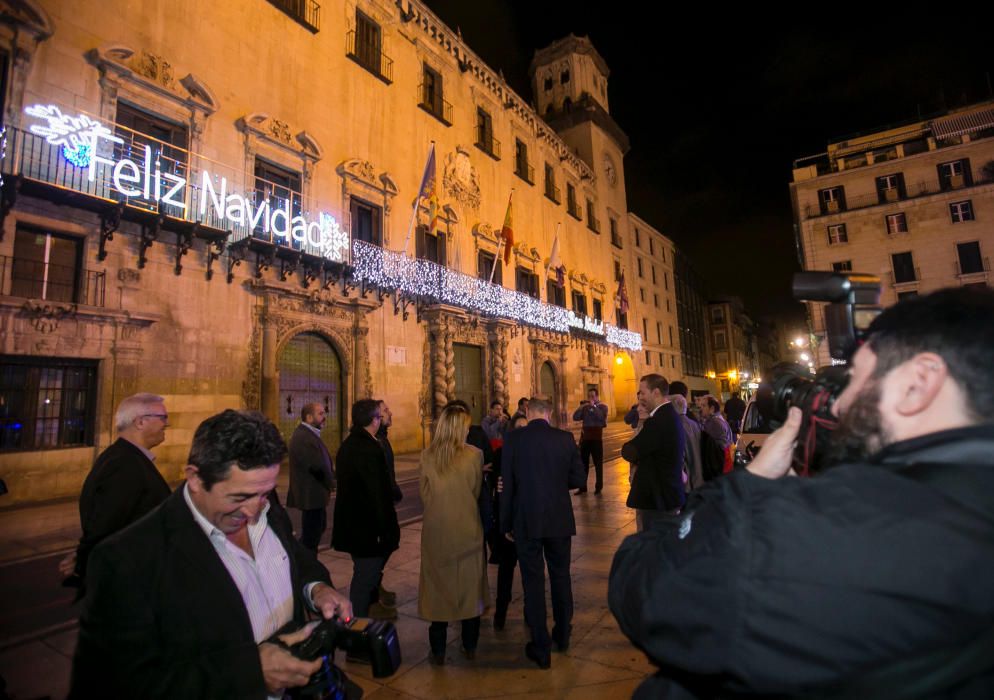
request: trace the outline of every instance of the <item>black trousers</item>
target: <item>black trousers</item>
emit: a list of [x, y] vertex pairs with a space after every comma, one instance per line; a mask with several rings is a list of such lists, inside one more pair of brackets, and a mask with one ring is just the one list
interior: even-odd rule
[[573, 601], [570, 572], [571, 537], [564, 537], [520, 540], [516, 543], [524, 593], [525, 618], [531, 630], [532, 641], [540, 654], [547, 655], [551, 652], [551, 640], [548, 629], [545, 596], [545, 569], [548, 565], [554, 625], [552, 635], [560, 645], [568, 644], [573, 612]]
[[[589, 463], [591, 457], [594, 464], [596, 481], [595, 482], [595, 489], [600, 491], [603, 487], [603, 442], [600, 440], [581, 440], [580, 445], [580, 449], [581, 459], [584, 465], [586, 475], [589, 476]], [[586, 489], [586, 480], [584, 487]]]
[[316, 552], [322, 535], [325, 531], [327, 526], [327, 517], [326, 508], [310, 509], [301, 511], [301, 532], [300, 543], [306, 548]]
[[[481, 618], [479, 616], [461, 621], [462, 645], [467, 651], [473, 651], [477, 648], [481, 624]], [[432, 621], [429, 627], [429, 639], [431, 652], [436, 655], [444, 654], [447, 641], [447, 632], [448, 622], [442, 621]]]
[[506, 609], [512, 597], [512, 591], [514, 571], [518, 561], [517, 550], [515, 544], [506, 539], [503, 534], [499, 534], [501, 542], [494, 541], [493, 551], [494, 555], [491, 561], [495, 558], [498, 566], [496, 604], [497, 610]]

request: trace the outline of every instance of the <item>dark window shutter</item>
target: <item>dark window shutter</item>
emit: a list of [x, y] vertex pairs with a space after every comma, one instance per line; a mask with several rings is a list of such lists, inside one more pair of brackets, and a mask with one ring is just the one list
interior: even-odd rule
[[961, 160], [963, 173], [963, 178], [965, 186], [970, 186], [973, 184], [973, 180], [972, 171], [969, 158], [965, 158]]
[[440, 230], [437, 235], [437, 242], [438, 259], [435, 261], [440, 265], [447, 266], [446, 243], [446, 234]]

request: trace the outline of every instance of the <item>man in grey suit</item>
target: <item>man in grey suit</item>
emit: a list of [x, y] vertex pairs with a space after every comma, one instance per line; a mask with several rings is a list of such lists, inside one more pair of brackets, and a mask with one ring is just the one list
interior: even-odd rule
[[326, 410], [321, 403], [307, 403], [301, 410], [301, 424], [297, 426], [290, 440], [289, 451], [290, 478], [287, 506], [302, 510], [301, 534], [300, 541], [303, 546], [315, 552], [327, 525], [326, 511], [335, 482], [332, 459], [320, 436], [326, 417]]
[[[531, 630], [532, 641], [525, 646], [526, 656], [541, 668], [548, 669], [551, 663], [550, 654], [553, 640], [561, 652], [569, 647], [573, 606], [570, 571], [571, 539], [576, 533], [570, 490], [582, 485], [586, 476], [572, 433], [550, 427], [551, 403], [543, 398], [531, 398], [527, 410], [528, 425], [509, 433], [503, 447], [501, 468], [503, 487], [500, 503], [500, 527], [506, 538], [516, 544], [524, 594], [525, 617]], [[551, 638], [547, 625], [545, 598], [545, 569], [548, 564], [554, 623]]]

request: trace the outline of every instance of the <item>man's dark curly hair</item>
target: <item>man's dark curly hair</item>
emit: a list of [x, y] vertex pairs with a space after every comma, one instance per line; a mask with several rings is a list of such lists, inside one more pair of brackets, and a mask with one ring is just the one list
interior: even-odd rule
[[237, 411], [228, 409], [203, 421], [196, 430], [187, 463], [197, 467], [199, 475], [206, 489], [210, 490], [215, 483], [226, 480], [232, 465], [244, 470], [267, 467], [280, 462], [287, 453], [286, 445], [276, 426], [261, 413], [253, 411]]
[[951, 376], [965, 394], [970, 411], [978, 421], [989, 421], [994, 412], [994, 289], [961, 287], [945, 289], [926, 295], [905, 300], [883, 311], [872, 323], [868, 331], [868, 345], [878, 360], [873, 374], [878, 379], [919, 353], [930, 352], [943, 357]]

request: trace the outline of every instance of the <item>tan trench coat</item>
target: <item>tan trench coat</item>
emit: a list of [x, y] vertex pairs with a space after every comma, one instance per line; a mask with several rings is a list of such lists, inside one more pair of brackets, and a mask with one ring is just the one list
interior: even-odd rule
[[489, 590], [483, 546], [483, 533], [477, 500], [482, 486], [482, 451], [467, 445], [447, 471], [440, 474], [436, 464], [422, 455], [420, 479], [420, 493], [424, 508], [422, 528], [418, 613], [421, 618], [431, 621], [456, 621], [480, 616], [489, 604]]

